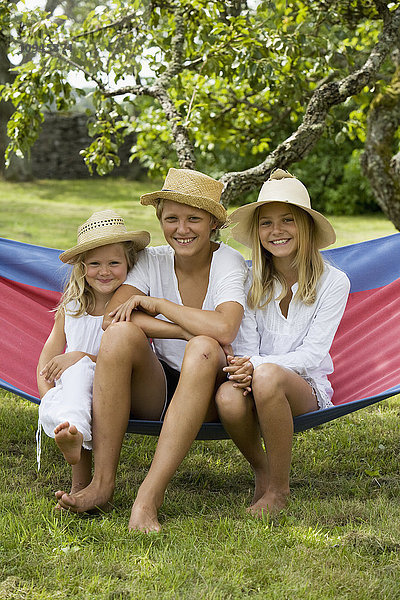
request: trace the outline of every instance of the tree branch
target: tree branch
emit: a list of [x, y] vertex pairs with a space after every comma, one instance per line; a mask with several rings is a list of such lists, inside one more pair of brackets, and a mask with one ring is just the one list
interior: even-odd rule
[[87, 37], [90, 35], [96, 34], [102, 31], [130, 24], [132, 20], [136, 19], [136, 13], [128, 13], [127, 15], [113, 22], [108, 24], [101, 27], [97, 27], [91, 30], [87, 31], [71, 36], [70, 40], [75, 40], [83, 37]]
[[175, 31], [172, 39], [171, 48], [172, 58], [166, 70], [153, 85], [149, 86], [137, 85], [118, 89], [114, 91], [106, 90], [103, 93], [105, 97], [109, 97], [124, 94], [148, 95], [158, 100], [163, 110], [167, 120], [171, 128], [171, 133], [174, 140], [176, 150], [179, 164], [181, 168], [194, 169], [196, 163], [194, 149], [193, 145], [189, 137], [187, 128], [183, 123], [182, 117], [168, 93], [167, 88], [172, 78], [183, 70], [184, 56], [185, 31], [184, 22], [184, 13], [182, 7], [175, 9]]
[[222, 196], [225, 207], [236, 197], [251, 190], [260, 185], [266, 180], [272, 169], [277, 167], [285, 168], [305, 157], [315, 145], [321, 136], [325, 128], [327, 114], [332, 107], [343, 102], [349, 97], [361, 92], [364, 87], [374, 81], [384, 60], [388, 55], [392, 48], [398, 44], [400, 25], [400, 7], [391, 12], [383, 27], [382, 32], [377, 43], [372, 49], [369, 56], [361, 68], [339, 81], [325, 84], [316, 90], [309, 101], [303, 121], [297, 130], [285, 140], [259, 165], [241, 172], [234, 172], [226, 173], [220, 180], [225, 184]]
[[63, 61], [71, 66], [76, 70], [80, 71], [87, 77], [89, 81], [91, 80], [96, 83], [100, 91], [104, 94], [105, 88], [103, 82], [99, 79], [92, 73], [86, 70], [83, 66], [69, 58], [63, 54], [59, 52], [55, 52], [49, 51], [49, 53]]
[[159, 82], [162, 87], [167, 88], [172, 78], [183, 70], [185, 34], [184, 17], [184, 11], [181, 6], [174, 11], [175, 15], [175, 30], [171, 42], [171, 48], [172, 58], [166, 70], [159, 78]]
[[196, 163], [193, 144], [190, 140], [187, 129], [183, 124], [181, 115], [175, 106], [167, 91], [161, 86], [153, 86], [152, 95], [159, 101], [164, 112], [167, 120], [171, 128], [171, 132], [175, 143], [175, 149], [177, 153], [178, 161], [181, 168], [195, 169]]

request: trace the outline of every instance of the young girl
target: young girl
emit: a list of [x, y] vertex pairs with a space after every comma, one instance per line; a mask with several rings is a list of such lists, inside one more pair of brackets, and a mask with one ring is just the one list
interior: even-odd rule
[[95, 213], [78, 229], [78, 244], [60, 255], [62, 261], [73, 265], [70, 277], [56, 312], [54, 325], [40, 355], [37, 371], [37, 380], [41, 401], [39, 409], [39, 430], [41, 425], [48, 436], [53, 437], [68, 463], [72, 465], [72, 490], [76, 491], [87, 485], [91, 476], [91, 427], [92, 389], [96, 358], [100, 346], [103, 316], [108, 303], [116, 289], [125, 281], [128, 270], [134, 265], [137, 252], [147, 246], [150, 240], [150, 233], [127, 231], [122, 218], [115, 211], [107, 210]]
[[[60, 491], [55, 494], [62, 507], [78, 512], [106, 506], [112, 499], [120, 450], [130, 412], [136, 418], [155, 418], [145, 416], [143, 407], [158, 407], [167, 394], [171, 401], [166, 413], [152, 465], [138, 492], [131, 514], [129, 529], [147, 532], [160, 530], [158, 514], [167, 485], [189, 449], [203, 422], [215, 420], [217, 416], [214, 399], [217, 387], [226, 377], [222, 369], [227, 363], [222, 346], [232, 343], [239, 329], [245, 303], [244, 283], [248, 270], [241, 254], [227, 245], [210, 240], [211, 233], [226, 222], [226, 212], [220, 201], [223, 184], [197, 171], [170, 168], [162, 190], [142, 196], [141, 203], [155, 206], [167, 245], [145, 249], [129, 274], [126, 283], [116, 293], [108, 309], [114, 322], [105, 330], [98, 357], [94, 386], [93, 409], [94, 420], [93, 445], [95, 460], [94, 478], [88, 487], [76, 494], [68, 495]], [[155, 352], [150, 350], [146, 337], [153, 337]]]
[[[248, 296], [248, 304], [253, 313], [253, 327], [242, 327], [241, 336], [255, 344], [252, 357], [238, 358], [228, 357], [229, 365], [225, 368], [230, 380], [222, 385], [217, 394], [216, 403], [222, 423], [255, 472], [255, 492], [250, 512], [258, 517], [267, 512], [272, 514], [284, 508], [289, 496], [289, 482], [293, 429], [293, 417], [330, 406], [333, 392], [327, 375], [334, 370], [329, 350], [344, 311], [349, 291], [349, 281], [346, 275], [323, 260], [319, 250], [333, 243], [336, 238], [333, 228], [325, 217], [311, 209], [308, 192], [301, 182], [285, 171], [277, 170], [263, 186], [257, 202], [241, 207], [232, 213], [231, 218], [236, 225], [231, 232], [234, 238], [252, 249], [252, 278]], [[260, 431], [265, 445], [266, 453], [261, 444]]]

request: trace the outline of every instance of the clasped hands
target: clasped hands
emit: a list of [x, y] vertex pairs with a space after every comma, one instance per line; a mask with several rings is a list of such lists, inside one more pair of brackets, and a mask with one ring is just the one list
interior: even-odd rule
[[228, 379], [233, 382], [233, 387], [243, 389], [243, 395], [245, 396], [251, 393], [251, 385], [254, 368], [250, 361], [250, 357], [246, 356], [242, 357], [229, 355], [227, 357], [228, 366], [223, 368], [224, 372], [227, 373]]

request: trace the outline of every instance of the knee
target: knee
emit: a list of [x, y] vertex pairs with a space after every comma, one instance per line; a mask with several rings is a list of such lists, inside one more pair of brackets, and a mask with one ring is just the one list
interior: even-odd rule
[[184, 360], [193, 359], [200, 362], [208, 363], [208, 362], [220, 364], [223, 353], [221, 346], [216, 340], [207, 336], [195, 336], [187, 343], [185, 351]]
[[283, 388], [285, 371], [281, 366], [271, 363], [265, 363], [256, 368], [253, 374], [252, 387], [254, 398], [257, 403], [263, 400], [267, 400], [271, 397], [275, 397]]
[[130, 322], [119, 322], [112, 324], [107, 328], [102, 337], [99, 354], [103, 356], [110, 355], [115, 356], [121, 354], [126, 355], [127, 352], [131, 353], [136, 351], [140, 351], [140, 349], [144, 343], [148, 344], [147, 338], [142, 329]]
[[243, 419], [252, 403], [249, 397], [243, 395], [243, 391], [233, 387], [230, 382], [224, 382], [218, 389], [215, 398], [215, 402], [217, 407], [218, 413], [222, 419], [227, 420], [236, 419]]

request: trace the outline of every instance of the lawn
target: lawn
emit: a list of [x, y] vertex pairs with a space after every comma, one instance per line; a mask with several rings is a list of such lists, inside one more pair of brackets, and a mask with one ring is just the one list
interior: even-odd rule
[[[246, 599], [302, 600], [307, 599], [400, 599], [400, 477], [399, 473], [400, 427], [400, 399], [396, 397], [295, 437], [292, 472], [292, 498], [288, 510], [273, 522], [257, 520], [245, 514], [252, 494], [252, 474], [243, 458], [230, 440], [195, 443], [170, 485], [160, 515], [163, 530], [159, 535], [130, 534], [127, 530], [130, 507], [153, 456], [156, 438], [126, 435], [117, 480], [114, 511], [110, 515], [93, 518], [54, 513], [53, 491], [68, 486], [70, 472], [51, 440], [43, 436], [42, 468], [37, 472], [35, 441], [37, 406], [0, 390], [0, 476], [3, 482], [0, 491], [0, 600], [100, 599], [105, 600], [168, 599], [213, 600]], [[75, 243], [77, 226], [96, 210], [112, 207], [124, 216], [129, 228], [150, 230], [153, 244], [163, 243], [153, 209], [138, 205], [139, 194], [155, 189], [157, 184], [95, 179], [86, 181], [40, 181], [33, 184], [0, 183], [0, 236], [63, 249]], [[382, 217], [335, 217], [331, 219], [338, 233], [338, 245], [395, 233], [395, 228]], [[223, 236], [230, 243], [228, 231]]]

